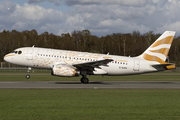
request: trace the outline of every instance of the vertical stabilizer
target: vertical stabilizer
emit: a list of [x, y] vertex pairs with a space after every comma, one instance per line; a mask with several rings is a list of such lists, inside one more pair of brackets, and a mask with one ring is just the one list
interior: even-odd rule
[[141, 55], [140, 56], [144, 58], [144, 59], [148, 61], [152, 61], [157, 62], [161, 64], [164, 64], [170, 49], [175, 33], [174, 31], [165, 31], [150, 47]]

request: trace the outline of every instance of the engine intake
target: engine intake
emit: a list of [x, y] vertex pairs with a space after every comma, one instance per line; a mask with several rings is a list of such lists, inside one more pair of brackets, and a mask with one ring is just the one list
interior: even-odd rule
[[52, 68], [52, 70], [51, 74], [55, 76], [69, 77], [78, 76], [80, 75], [80, 72], [73, 68], [68, 66], [62, 65], [60, 66], [56, 66]]

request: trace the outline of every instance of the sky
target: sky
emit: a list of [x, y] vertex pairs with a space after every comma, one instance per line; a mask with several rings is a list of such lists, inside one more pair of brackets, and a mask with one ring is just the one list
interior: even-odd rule
[[12, 30], [22, 31], [35, 29], [39, 34], [46, 32], [55, 34], [56, 35], [60, 35], [64, 33], [71, 33], [75, 30], [83, 30], [87, 29], [90, 30], [91, 34], [99, 37], [109, 35], [115, 33], [131, 33], [134, 31], [138, 31], [142, 34], [150, 31], [154, 31], [154, 33], [162, 33], [167, 30], [176, 31], [176, 35], [180, 36], [180, 17], [179, 13], [180, 7], [180, 0], [0, 0], [0, 31], [7, 30], [11, 31]]

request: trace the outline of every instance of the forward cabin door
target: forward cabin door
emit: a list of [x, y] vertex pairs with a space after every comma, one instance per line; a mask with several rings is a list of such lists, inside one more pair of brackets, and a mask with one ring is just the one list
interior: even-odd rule
[[139, 71], [140, 65], [140, 60], [138, 59], [134, 59], [134, 65], [133, 70], [135, 71]]
[[26, 56], [27, 60], [33, 60], [33, 57], [34, 47], [30, 48], [27, 50], [27, 58]]

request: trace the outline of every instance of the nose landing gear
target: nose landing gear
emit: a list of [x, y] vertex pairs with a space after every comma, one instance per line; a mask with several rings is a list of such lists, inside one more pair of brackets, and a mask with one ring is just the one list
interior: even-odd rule
[[29, 79], [30, 77], [30, 75], [28, 73], [26, 76], [26, 79]]
[[28, 74], [26, 75], [26, 79], [29, 79], [30, 77], [31, 67], [28, 67], [28, 72], [27, 70]]

